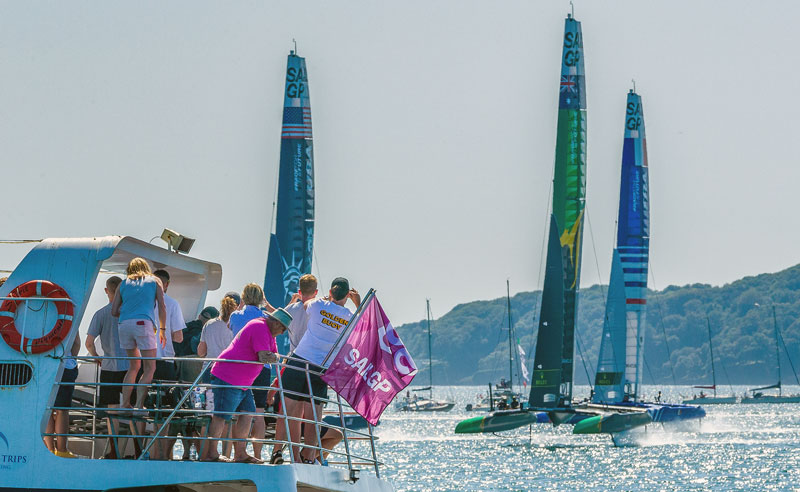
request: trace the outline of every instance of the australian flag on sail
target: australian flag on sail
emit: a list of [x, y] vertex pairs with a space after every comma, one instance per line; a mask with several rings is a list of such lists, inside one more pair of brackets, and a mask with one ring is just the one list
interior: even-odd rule
[[583, 75], [563, 75], [562, 73], [560, 84], [559, 109], [585, 109], [585, 102], [583, 105], [581, 101], [585, 101], [585, 84]]
[[282, 131], [281, 138], [286, 139], [312, 138], [311, 111], [309, 107], [284, 107]]

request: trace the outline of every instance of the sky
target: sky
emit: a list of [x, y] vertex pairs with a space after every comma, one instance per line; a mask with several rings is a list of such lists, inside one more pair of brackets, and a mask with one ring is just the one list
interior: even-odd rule
[[[207, 297], [215, 305], [223, 293], [263, 279], [277, 175], [286, 58], [296, 39], [299, 55], [306, 57], [313, 117], [316, 188], [315, 272], [325, 283], [344, 275], [363, 293], [373, 287], [394, 325], [424, 319], [426, 297], [437, 319], [459, 303], [504, 296], [508, 278], [512, 293], [540, 289], [554, 154], [562, 33], [569, 2], [443, 0], [391, 2], [360, 1], [236, 2], [186, 1], [25, 2], [1, 0], [0, 13], [0, 155], [5, 213], [0, 239], [129, 235], [148, 241], [167, 227], [196, 239], [192, 255], [223, 264], [222, 288]], [[587, 223], [581, 285], [607, 283], [615, 232], [626, 92], [635, 84], [643, 99], [650, 167], [652, 288], [698, 283], [721, 285], [748, 275], [781, 270], [800, 262], [800, 228], [796, 227], [796, 191], [800, 176], [794, 142], [800, 105], [794, 49], [800, 42], [794, 21], [800, 12], [797, 1], [576, 1], [575, 16], [583, 27], [588, 101]], [[31, 246], [0, 245], [0, 269], [11, 270]]]

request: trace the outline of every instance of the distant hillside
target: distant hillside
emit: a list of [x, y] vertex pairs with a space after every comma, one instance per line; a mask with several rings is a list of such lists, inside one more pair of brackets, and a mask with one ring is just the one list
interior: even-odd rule
[[[706, 315], [711, 321], [718, 385], [772, 383], [777, 379], [773, 322], [771, 304], [775, 303], [778, 324], [795, 368], [800, 369], [800, 265], [776, 273], [748, 277], [720, 287], [701, 284], [674, 286], [649, 293], [646, 329], [644, 383], [652, 384], [711, 384], [711, 373], [706, 326]], [[509, 374], [506, 298], [459, 305], [433, 323], [434, 384], [487, 384]], [[603, 318], [606, 287], [596, 285], [581, 290], [579, 304], [578, 337], [584, 358], [576, 349], [575, 370], [576, 385], [588, 383], [582, 361], [592, 378], [595, 371]], [[530, 371], [538, 322], [540, 291], [516, 294], [510, 301], [515, 333], [528, 354]], [[399, 332], [421, 370], [417, 382], [427, 381], [427, 338], [424, 321], [398, 326]], [[781, 346], [784, 384], [797, 384], [785, 351]], [[666, 347], [671, 351], [671, 365]]]

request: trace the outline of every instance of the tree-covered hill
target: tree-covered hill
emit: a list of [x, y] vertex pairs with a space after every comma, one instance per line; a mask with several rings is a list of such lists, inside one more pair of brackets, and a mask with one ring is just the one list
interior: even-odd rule
[[[652, 384], [711, 384], [711, 371], [707, 330], [707, 317], [710, 322], [713, 339], [718, 385], [773, 383], [777, 378], [775, 341], [772, 308], [774, 303], [777, 322], [790, 357], [782, 344], [781, 351], [784, 384], [798, 384], [791, 367], [800, 368], [800, 264], [780, 272], [748, 277], [720, 287], [701, 284], [674, 286], [649, 293], [645, 342], [644, 383]], [[460, 304], [432, 324], [434, 371], [434, 384], [485, 384], [509, 375], [506, 298]], [[575, 357], [575, 384], [587, 384], [587, 372], [594, 377], [603, 319], [606, 287], [596, 285], [581, 290], [577, 330], [578, 346]], [[532, 364], [539, 311], [540, 291], [516, 294], [511, 300], [512, 319], [516, 336], [529, 357], [528, 370]], [[398, 331], [421, 369], [416, 381], [421, 383], [428, 380], [426, 324], [422, 321], [399, 326]]]

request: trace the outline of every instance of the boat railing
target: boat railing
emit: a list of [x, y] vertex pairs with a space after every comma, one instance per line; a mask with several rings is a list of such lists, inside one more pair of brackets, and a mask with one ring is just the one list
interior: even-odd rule
[[[143, 444], [137, 459], [147, 459], [148, 453], [158, 440], [183, 440], [183, 445], [197, 444], [198, 460], [206, 442], [221, 442], [224, 450], [226, 442], [260, 443], [265, 446], [276, 445], [289, 449], [287, 461], [294, 462], [293, 448], [315, 449], [320, 457], [324, 453], [337, 458], [326, 461], [332, 465], [346, 466], [351, 472], [361, 466], [373, 467], [376, 477], [380, 478], [379, 466], [383, 464], [377, 458], [373, 425], [368, 423], [365, 432], [348, 426], [345, 416], [354, 414], [353, 409], [334, 392], [335, 398], [322, 398], [285, 389], [283, 385], [283, 370], [290, 361], [305, 363], [305, 368], [294, 364], [290, 369], [305, 373], [307, 387], [311, 388], [311, 375], [322, 375], [309, 367], [306, 361], [288, 356], [281, 356], [278, 362], [269, 365], [277, 369], [273, 386], [252, 385], [240, 388], [274, 392], [274, 397], [280, 401], [280, 409], [275, 412], [266, 409], [262, 412], [224, 412], [197, 408], [191, 396], [197, 389], [204, 390], [228, 386], [204, 382], [215, 361], [264, 365], [260, 362], [192, 357], [131, 357], [75, 356], [78, 361], [95, 365], [94, 381], [56, 382], [56, 386], [72, 386], [89, 394], [92, 399], [73, 396], [73, 402], [80, 401], [82, 405], [68, 407], [48, 406], [48, 411], [62, 410], [69, 411], [72, 418], [81, 421], [82, 425], [75, 425], [78, 431], [65, 434], [43, 432], [42, 436], [57, 437], [61, 436], [91, 442], [91, 457], [95, 456], [95, 448], [98, 442], [117, 447], [118, 439], [134, 439]], [[193, 362], [202, 364], [202, 368], [192, 381], [155, 381], [145, 384], [138, 383], [126, 384], [100, 382], [98, 377], [103, 360], [158, 360], [182, 363]], [[216, 437], [184, 435], [177, 423], [184, 424], [188, 420], [207, 428], [213, 416], [224, 414], [236, 418], [245, 416], [274, 418], [275, 426], [284, 425], [286, 439], [276, 439], [275, 435], [255, 438]], [[179, 388], [180, 400], [168, 407], [150, 408], [131, 412], [117, 407], [98, 406], [99, 391], [102, 386], [122, 386], [138, 387], [144, 387], [156, 391], [156, 402], [161, 397], [162, 389]], [[287, 415], [286, 399], [291, 396], [298, 396], [333, 408], [325, 413], [338, 417], [336, 424], [317, 414], [317, 405], [311, 405], [312, 415], [300, 417]], [[317, 444], [290, 441], [290, 421], [301, 425], [314, 425]], [[342, 434], [343, 450], [322, 448], [322, 428], [334, 429]], [[153, 433], [148, 434], [142, 426], [134, 423], [152, 424]], [[121, 426], [129, 421], [130, 433], [121, 433]], [[99, 432], [104, 423], [108, 426], [107, 433]]]

